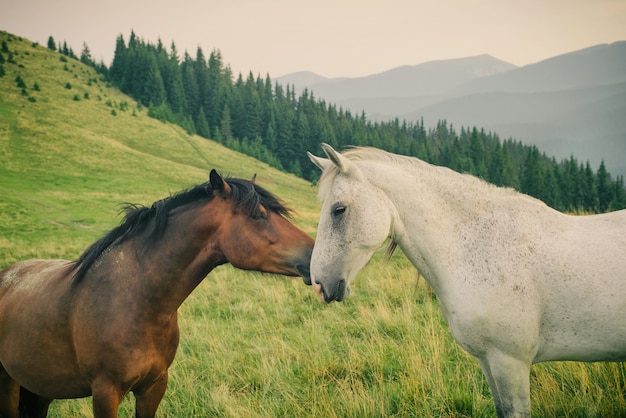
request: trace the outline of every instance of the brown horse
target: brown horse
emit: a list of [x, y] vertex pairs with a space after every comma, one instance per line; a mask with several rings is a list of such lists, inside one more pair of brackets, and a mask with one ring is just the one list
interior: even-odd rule
[[17, 263], [0, 272], [0, 417], [32, 416], [45, 417], [51, 400], [92, 396], [94, 417], [116, 417], [120, 401], [131, 391], [136, 395], [136, 417], [153, 417], [166, 390], [168, 369], [174, 358], [179, 341], [177, 309], [209, 272], [218, 265], [229, 263], [238, 268], [293, 276], [302, 275], [309, 282], [309, 266], [314, 240], [287, 220], [289, 212], [276, 197], [252, 182], [233, 178], [222, 179], [213, 169], [208, 182], [154, 203], [151, 207], [129, 206], [123, 222], [86, 250], [77, 261], [53, 260], [30, 260]]

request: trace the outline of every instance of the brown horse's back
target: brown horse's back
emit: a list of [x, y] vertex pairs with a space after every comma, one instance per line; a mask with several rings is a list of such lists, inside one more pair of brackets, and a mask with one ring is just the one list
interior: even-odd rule
[[67, 260], [53, 259], [30, 259], [13, 264], [0, 271], [0, 299], [2, 294], [10, 289], [20, 288], [28, 292], [41, 288], [41, 279], [44, 283], [55, 279], [65, 279], [69, 269], [73, 266], [73, 262]]
[[[65, 260], [27, 260], [8, 267], [0, 273], [0, 363], [9, 375], [27, 389], [43, 395], [66, 395], [72, 397], [89, 395], [89, 385], [79, 377], [74, 349], [71, 343], [71, 325], [69, 321], [72, 299], [70, 270], [73, 264]], [[55, 390], [63, 393], [47, 393], [43, 388], [55, 387], [49, 383], [55, 381], [72, 382], [62, 389], [56, 385]], [[51, 363], [49, 358], [62, 359], [62, 361]]]

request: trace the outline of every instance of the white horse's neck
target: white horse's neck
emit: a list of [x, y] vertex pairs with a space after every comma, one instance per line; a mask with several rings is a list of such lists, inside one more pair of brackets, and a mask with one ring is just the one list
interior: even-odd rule
[[487, 216], [496, 219], [503, 216], [515, 217], [524, 212], [542, 212], [549, 216], [553, 211], [537, 200], [508, 189], [498, 188], [472, 176], [459, 174], [447, 168], [434, 166], [418, 160], [401, 157], [394, 161], [376, 160], [367, 160], [355, 161], [370, 183], [384, 192], [395, 207], [389, 209], [395, 214], [391, 235], [405, 254], [437, 291], [438, 279], [446, 265], [455, 264], [455, 259], [467, 244], [462, 235], [471, 224], [478, 222]]

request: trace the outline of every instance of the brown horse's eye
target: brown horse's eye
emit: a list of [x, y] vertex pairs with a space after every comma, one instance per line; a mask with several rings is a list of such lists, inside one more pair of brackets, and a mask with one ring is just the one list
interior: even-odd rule
[[266, 220], [268, 217], [268, 212], [266, 208], [264, 206], [260, 205], [258, 211], [258, 218], [261, 219]]

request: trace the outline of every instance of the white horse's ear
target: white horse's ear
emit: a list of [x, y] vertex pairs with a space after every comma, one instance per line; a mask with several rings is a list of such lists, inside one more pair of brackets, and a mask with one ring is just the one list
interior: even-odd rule
[[332, 163], [335, 164], [342, 174], [346, 174], [350, 172], [352, 166], [352, 162], [332, 148], [329, 144], [323, 143], [321, 145], [324, 151], [329, 158]]
[[307, 155], [313, 164], [315, 165], [323, 171], [331, 164], [330, 160], [322, 158], [317, 157], [309, 152], [307, 150]]

